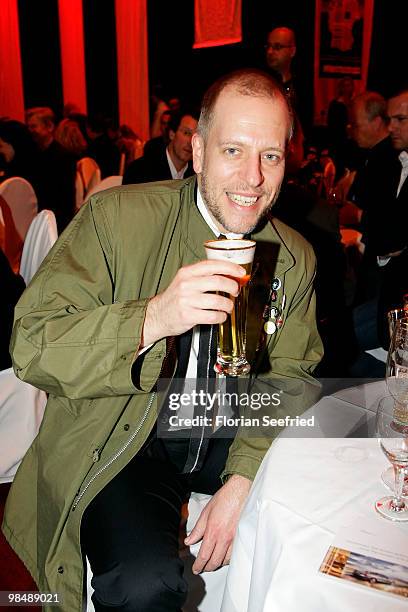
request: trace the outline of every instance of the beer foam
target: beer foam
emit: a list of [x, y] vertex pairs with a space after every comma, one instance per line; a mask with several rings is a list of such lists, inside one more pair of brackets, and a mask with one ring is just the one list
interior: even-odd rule
[[228, 260], [238, 264], [247, 264], [253, 261], [256, 244], [254, 241], [242, 239], [221, 240], [207, 241], [204, 245], [206, 249], [207, 258], [213, 260]]

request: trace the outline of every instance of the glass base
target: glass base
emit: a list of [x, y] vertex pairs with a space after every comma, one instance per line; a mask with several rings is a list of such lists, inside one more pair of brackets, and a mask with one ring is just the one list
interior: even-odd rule
[[235, 361], [229, 362], [224, 362], [219, 360], [215, 363], [214, 368], [215, 372], [220, 375], [231, 376], [235, 377], [247, 374], [250, 372], [250, 364], [246, 360], [240, 359]]
[[394, 498], [392, 496], [388, 496], [380, 499], [375, 502], [375, 508], [378, 513], [389, 520], [399, 522], [408, 521], [408, 506], [406, 505], [401, 509], [397, 511], [392, 509], [391, 503]]
[[[391, 467], [382, 472], [381, 478], [387, 489], [393, 492], [395, 484], [394, 469]], [[403, 484], [402, 496], [408, 498], [408, 471], [405, 469], [404, 486]]]

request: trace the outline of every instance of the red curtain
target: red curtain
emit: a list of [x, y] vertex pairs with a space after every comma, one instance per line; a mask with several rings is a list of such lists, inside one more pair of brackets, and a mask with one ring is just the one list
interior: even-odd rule
[[85, 65], [83, 20], [82, 5], [82, 0], [59, 0], [58, 6], [59, 10], [60, 43], [61, 53], [63, 94], [64, 104], [71, 103], [76, 105], [82, 113], [86, 114], [87, 110]]
[[217, 46], [240, 42], [242, 39], [242, 30], [241, 19], [242, 11], [241, 0], [195, 0], [195, 40], [193, 48], [197, 48]]
[[146, 0], [115, 0], [117, 50], [118, 76], [119, 116], [120, 123], [129, 125], [138, 135], [143, 140], [147, 140], [149, 136], [149, 100], [148, 67], [147, 14]]
[[337, 0], [333, 2], [326, 0], [316, 0], [315, 23], [314, 99], [314, 121], [317, 125], [325, 124], [328, 106], [331, 100], [336, 97], [339, 78], [349, 76], [353, 78], [355, 86], [355, 94], [366, 89], [372, 31], [374, 0]]
[[0, 13], [0, 116], [5, 116], [22, 121], [24, 121], [24, 105], [21, 62], [19, 33], [17, 0], [1, 0]]

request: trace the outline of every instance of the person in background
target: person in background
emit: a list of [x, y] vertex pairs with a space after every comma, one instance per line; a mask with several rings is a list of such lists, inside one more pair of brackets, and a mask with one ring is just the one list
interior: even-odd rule
[[383, 231], [392, 231], [393, 237], [393, 243], [388, 253], [383, 254], [379, 262], [382, 266], [383, 277], [379, 297], [378, 319], [380, 340], [384, 348], [388, 349], [389, 338], [386, 314], [389, 309], [401, 307], [403, 295], [408, 292], [408, 155], [408, 88], [388, 100], [387, 109], [388, 127], [393, 147], [398, 155], [399, 166], [396, 170], [392, 191], [395, 197], [392, 207], [387, 208], [386, 214], [387, 220]]
[[123, 124], [119, 128], [119, 132], [117, 141], [117, 145], [121, 154], [121, 161], [120, 174], [122, 177], [129, 164], [143, 156], [144, 149], [142, 140], [139, 137], [130, 126]]
[[377, 299], [380, 280], [380, 271], [377, 261], [377, 256], [382, 255], [392, 249], [394, 239], [393, 232], [385, 231], [387, 217], [396, 195], [394, 187], [395, 177], [399, 170], [399, 162], [389, 134], [386, 101], [379, 93], [367, 91], [355, 97], [351, 105], [351, 135], [359, 147], [364, 150], [364, 162], [357, 172], [348, 194], [349, 200], [360, 209], [362, 238], [365, 249], [357, 283], [355, 305]]
[[169, 143], [166, 147], [164, 144], [155, 152], [151, 152], [136, 160], [129, 165], [123, 177], [123, 184], [139, 183], [163, 180], [187, 178], [193, 174], [192, 159], [192, 148], [191, 141], [197, 127], [197, 119], [194, 111], [177, 111], [172, 113], [169, 125]]
[[77, 123], [70, 119], [67, 118], [60, 121], [55, 131], [55, 140], [78, 160], [85, 156], [88, 145]]
[[54, 139], [54, 134], [56, 125], [54, 112], [49, 107], [36, 107], [26, 110], [26, 124], [38, 146], [37, 160], [38, 164], [38, 174], [34, 188], [38, 198], [38, 210], [47, 209], [51, 210], [55, 213], [59, 234], [63, 231], [73, 217], [75, 210], [75, 192], [76, 158]]
[[327, 113], [328, 144], [336, 167], [336, 181], [343, 176], [345, 169], [353, 164], [355, 153], [349, 137], [349, 126], [351, 118], [351, 105], [354, 94], [354, 80], [350, 77], [343, 77], [337, 81], [337, 96], [330, 102]]
[[23, 123], [14, 120], [2, 119], [0, 122], [0, 167], [3, 172], [0, 177], [0, 181], [17, 176], [24, 178], [35, 188], [37, 177], [37, 173], [36, 169], [37, 165], [36, 148], [33, 138], [27, 127]]
[[0, 370], [8, 369], [11, 365], [11, 359], [9, 351], [9, 347], [13, 323], [14, 308], [25, 288], [25, 284], [23, 278], [19, 275], [14, 273], [6, 256], [0, 246], [0, 284], [1, 288], [0, 307]]
[[101, 179], [105, 178], [109, 176], [118, 175], [120, 170], [120, 164], [121, 154], [117, 145], [116, 140], [118, 135], [118, 131], [113, 124], [112, 120], [100, 114], [95, 114], [97, 115], [88, 117], [87, 124], [87, 134], [89, 143], [88, 152], [89, 156], [95, 160], [99, 167], [101, 172]]
[[276, 77], [280, 80], [290, 103], [292, 108], [296, 108], [296, 93], [292, 71], [292, 61], [296, 53], [296, 43], [295, 34], [293, 30], [287, 27], [277, 27], [270, 31], [267, 38], [267, 42], [265, 46], [266, 54], [266, 61], [269, 68], [274, 72]]
[[160, 128], [161, 134], [147, 141], [144, 146], [143, 153], [145, 155], [149, 155], [151, 154], [156, 155], [162, 150], [163, 146], [167, 146], [170, 142], [169, 133], [169, 126], [171, 119], [172, 115], [172, 111], [169, 109], [167, 109], [162, 112], [160, 119]]
[[299, 117], [298, 104], [292, 69], [292, 61], [296, 54], [296, 40], [294, 31], [287, 27], [278, 27], [273, 29], [269, 32], [265, 46], [266, 60], [267, 65], [274, 77], [281, 82], [284, 91], [286, 95], [294, 117], [294, 132], [288, 153], [287, 166], [288, 172], [294, 174], [300, 167], [304, 157], [304, 133]]

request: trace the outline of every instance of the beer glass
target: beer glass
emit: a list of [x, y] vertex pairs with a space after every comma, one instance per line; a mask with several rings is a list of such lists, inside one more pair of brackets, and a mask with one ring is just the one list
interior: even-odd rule
[[208, 241], [204, 243], [207, 259], [218, 260], [228, 260], [238, 264], [246, 270], [245, 276], [235, 279], [239, 282], [240, 288], [238, 297], [227, 295], [234, 303], [234, 308], [224, 323], [219, 325], [217, 353], [217, 360], [215, 366], [215, 371], [220, 374], [238, 376], [250, 372], [250, 366], [246, 358], [245, 350], [246, 346], [246, 325], [249, 288], [248, 283], [250, 278], [256, 243], [252, 240], [242, 239], [223, 239]]

